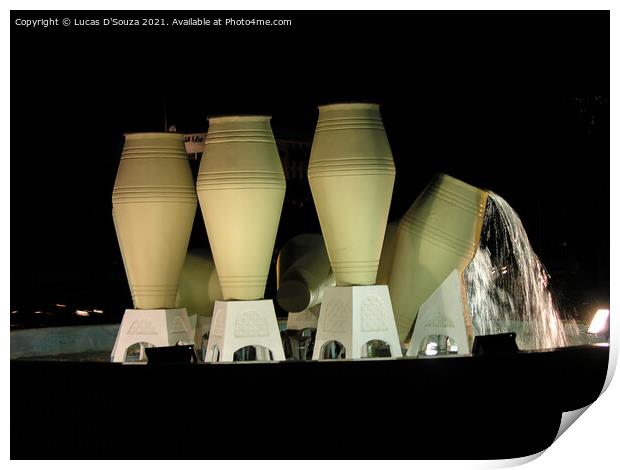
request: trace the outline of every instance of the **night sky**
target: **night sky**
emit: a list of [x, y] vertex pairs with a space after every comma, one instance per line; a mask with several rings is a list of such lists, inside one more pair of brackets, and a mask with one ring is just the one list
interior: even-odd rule
[[[53, 302], [104, 308], [117, 313], [132, 305], [111, 217], [111, 196], [125, 131], [164, 131], [164, 117], [180, 131], [205, 131], [209, 115], [237, 113], [270, 113], [276, 138], [290, 136], [311, 142], [318, 113], [315, 106], [336, 101], [367, 100], [379, 102], [398, 171], [390, 218], [399, 219], [438, 170], [502, 195], [521, 216], [534, 248], [550, 273], [553, 285], [565, 310], [580, 313], [609, 302], [609, 12], [366, 12], [155, 13], [105, 12], [99, 17], [167, 17], [174, 16], [291, 18], [292, 27], [159, 28], [52, 28], [31, 30], [11, 26], [11, 308], [30, 309]], [[313, 208], [282, 220], [276, 246], [291, 236], [318, 225]], [[197, 217], [190, 247], [207, 246], [207, 236], [201, 218]], [[79, 16], [75, 13], [12, 13], [12, 17]], [[274, 296], [272, 279], [266, 296]]]

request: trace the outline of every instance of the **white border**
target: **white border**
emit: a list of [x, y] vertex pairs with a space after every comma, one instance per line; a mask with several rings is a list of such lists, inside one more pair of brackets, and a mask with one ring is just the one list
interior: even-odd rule
[[[364, 0], [302, 0], [294, 2], [279, 0], [238, 0], [231, 6], [231, 0], [191, 1], [161, 1], [112, 0], [85, 3], [74, 1], [54, 1], [54, 9], [80, 10], [89, 9], [159, 9], [163, 10], [178, 9], [242, 10], [357, 9], [395, 9], [444, 10], [460, 9], [475, 10], [493, 9], [498, 10], [523, 10], [592, 9], [611, 10], [612, 50], [618, 53], [618, 20], [611, 1], [550, 1], [546, 0], [508, 1], [472, 1], [465, 3], [458, 1], [424, 1], [412, 2], [385, 0], [379, 2]], [[581, 416], [579, 424], [570, 428], [539, 458], [530, 463], [530, 468], [555, 465], [571, 468], [607, 468], [612, 463], [617, 464], [618, 446], [615, 420], [619, 417], [618, 408], [620, 389], [616, 380], [590, 408]], [[3, 92], [0, 104], [3, 110], [2, 135], [5, 151], [1, 163], [3, 220], [10, 220], [9, 206], [10, 188], [10, 165], [9, 161], [10, 89], [8, 69], [2, 74]], [[337, 462], [327, 463], [278, 461], [248, 462], [217, 462], [218, 468], [224, 469], [250, 465], [257, 468], [310, 468], [353, 465], [357, 468], [368, 468], [392, 464], [376, 462]], [[611, 128], [611, 155], [615, 156], [611, 163], [611, 181], [618, 181], [616, 107], [612, 94], [618, 77], [617, 63], [612, 52], [611, 70], [612, 90], [610, 94]], [[441, 469], [495, 467], [518, 465], [538, 456], [507, 461], [434, 461], [421, 464]], [[10, 249], [9, 230], [6, 225], [1, 235], [3, 239], [2, 261], [4, 267], [0, 284], [5, 312], [9, 312], [9, 265]], [[9, 391], [6, 385], [2, 390], [4, 407], [2, 435], [0, 442], [8, 460], [9, 456]], [[617, 243], [611, 243], [611, 295], [610, 304], [615, 305], [619, 263]], [[9, 64], [9, 11], [5, 10], [1, 44], [2, 64]], [[8, 4], [11, 9], [50, 9], [50, 2], [40, 1], [18, 2], [9, 0]], [[618, 354], [619, 328], [612, 328], [609, 380], [614, 371]], [[81, 468], [86, 464], [78, 461], [55, 461], [44, 464], [53, 468]], [[119, 462], [91, 461], [88, 466], [108, 469], [110, 465], [126, 467], [135, 466], [136, 462]], [[611, 240], [619, 240], [618, 218], [612, 211], [611, 226]], [[618, 201], [618, 184], [611, 184], [611, 207], [616, 209]], [[313, 454], [300, 442], [299, 458], [309, 458]], [[4, 357], [9, 358], [8, 333], [3, 338]], [[34, 467], [39, 462], [10, 462], [14, 466]], [[168, 462], [150, 461], [145, 465], [168, 467]], [[3, 374], [8, 375], [8, 360], [2, 362]], [[394, 467], [412, 465], [405, 462], [394, 462]], [[616, 326], [614, 310], [612, 306], [612, 324]], [[207, 465], [188, 461], [188, 465]]]

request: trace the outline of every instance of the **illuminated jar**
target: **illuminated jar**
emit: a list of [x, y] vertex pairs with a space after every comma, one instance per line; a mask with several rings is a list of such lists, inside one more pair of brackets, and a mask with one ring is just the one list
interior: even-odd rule
[[334, 286], [334, 278], [328, 256], [326, 251], [323, 237], [319, 234], [300, 234], [288, 241], [280, 251], [277, 262], [277, 300], [280, 306], [288, 312], [298, 313], [321, 303], [324, 287]]
[[319, 106], [319, 116], [314, 137], [308, 171], [309, 181], [337, 286], [366, 285], [375, 284], [395, 178], [395, 170], [391, 151], [377, 104], [354, 103]]
[[197, 180], [197, 192], [223, 295], [223, 300], [257, 300], [263, 298], [285, 192], [285, 178], [268, 116], [226, 116], [211, 118]]
[[409, 333], [420, 307], [443, 282], [450, 273], [455, 269], [462, 273], [474, 256], [478, 247], [486, 204], [488, 192], [477, 188], [445, 174], [438, 174], [418, 197], [399, 223], [389, 282], [390, 294], [400, 340], [404, 341]]
[[196, 209], [197, 199], [191, 170], [181, 134], [152, 132], [127, 134], [113, 190], [113, 218], [135, 309], [157, 309], [174, 308], [179, 284], [179, 280], [186, 254]]

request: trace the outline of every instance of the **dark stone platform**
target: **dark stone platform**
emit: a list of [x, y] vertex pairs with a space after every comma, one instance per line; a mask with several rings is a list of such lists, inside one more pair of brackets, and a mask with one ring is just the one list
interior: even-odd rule
[[580, 346], [544, 352], [522, 352], [497, 356], [324, 361], [265, 363], [127, 365], [103, 362], [40, 360], [11, 360], [11, 458], [198, 458], [458, 458], [514, 458], [536, 453], [551, 445], [557, 433], [562, 412], [582, 408], [597, 399], [606, 378], [609, 350], [607, 346]]

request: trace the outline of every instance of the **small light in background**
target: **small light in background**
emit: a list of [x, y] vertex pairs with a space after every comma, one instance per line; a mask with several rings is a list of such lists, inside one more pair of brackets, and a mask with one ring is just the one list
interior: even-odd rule
[[89, 312], [85, 310], [76, 310], [75, 313], [76, 315], [86, 317], [90, 316]]
[[93, 309], [93, 312], [99, 314], [103, 314], [103, 310], [99, 309]]
[[66, 306], [65, 304], [61, 304], [57, 303], [56, 305], [55, 303], [55, 306], [63, 308], [67, 307]]
[[606, 328], [607, 322], [609, 318], [610, 312], [608, 309], [599, 309], [594, 316], [592, 320], [588, 329], [588, 333], [598, 334]]

